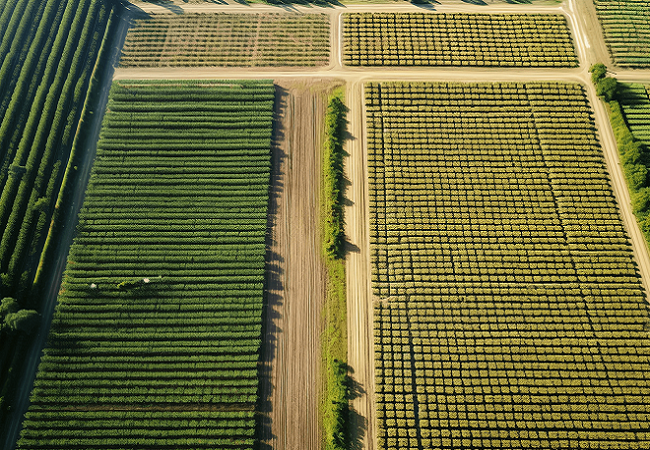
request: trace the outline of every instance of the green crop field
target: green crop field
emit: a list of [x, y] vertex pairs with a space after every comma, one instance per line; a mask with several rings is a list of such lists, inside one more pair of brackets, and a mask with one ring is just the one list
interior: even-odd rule
[[158, 15], [136, 21], [136, 26], [129, 31], [123, 50], [120, 65], [124, 67], [205, 66], [321, 66], [329, 64], [329, 16], [322, 14], [272, 14], [204, 14]]
[[[66, 190], [64, 175], [67, 166], [74, 164], [77, 136], [86, 132], [81, 125], [82, 116], [94, 107], [92, 79], [105, 51], [103, 43], [110, 31], [109, 23], [115, 23], [115, 9], [102, 0], [0, 0], [0, 269], [0, 297], [14, 297], [18, 308], [40, 310], [42, 306], [42, 295], [34, 284], [34, 276], [56, 238], [47, 239], [49, 229], [54, 236], [59, 229], [49, 227], [63, 219], [59, 201]], [[8, 330], [0, 322], [0, 423], [5, 423], [5, 415], [10, 407], [21, 373], [26, 342], [25, 336]]]
[[540, 14], [488, 14], [376, 13], [351, 13], [343, 15], [343, 56], [345, 65], [358, 66], [472, 66], [535, 67], [576, 67], [578, 63], [566, 20], [563, 15]]
[[544, 83], [369, 83], [366, 87], [372, 273], [373, 289], [378, 298], [375, 308], [375, 350], [378, 441], [381, 449], [462, 448], [648, 448], [650, 441], [650, 380], [647, 369], [650, 350], [648, 311], [631, 248], [614, 199], [589, 104], [580, 84]]
[[606, 42], [611, 52], [615, 64], [622, 67], [637, 68], [650, 68], [650, 3], [646, 0], [593, 0], [604, 34]]
[[637, 139], [643, 142], [646, 146], [650, 147], [650, 85], [646, 86], [637, 83], [627, 84], [619, 83], [619, 91], [618, 98], [625, 116], [625, 120], [633, 134]]
[[274, 85], [269, 81], [119, 82], [113, 85], [92, 174], [81, 215], [78, 233], [71, 250], [48, 343], [41, 361], [19, 445], [19, 449], [118, 448], [253, 448], [263, 292]]

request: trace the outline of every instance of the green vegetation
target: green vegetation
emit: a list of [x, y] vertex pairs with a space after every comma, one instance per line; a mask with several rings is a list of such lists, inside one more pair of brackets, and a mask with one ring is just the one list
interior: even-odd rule
[[72, 247], [48, 343], [43, 354], [18, 449], [55, 449], [103, 447], [121, 448], [171, 446], [176, 449], [225, 448], [251, 449], [255, 444], [255, 414], [258, 386], [258, 356], [260, 347], [274, 87], [269, 81], [114, 82], [75, 242]]
[[329, 64], [329, 16], [322, 14], [202, 14], [158, 15], [148, 19], [138, 20], [136, 26], [129, 31], [122, 53], [120, 65], [124, 67], [205, 66], [321, 66]]
[[323, 200], [324, 204], [323, 221], [323, 231], [324, 251], [331, 259], [338, 259], [343, 257], [345, 240], [343, 218], [343, 208], [342, 204], [343, 198], [342, 188], [343, 176], [343, 132], [345, 128], [345, 107], [340, 96], [331, 96], [325, 118], [325, 133], [323, 169]]
[[343, 15], [343, 56], [345, 65], [358, 66], [470, 66], [537, 67], [576, 67], [578, 63], [566, 19], [562, 15], [540, 14], [470, 14], [461, 13], [449, 14], [415, 13], [351, 13]]
[[91, 75], [97, 65], [110, 14], [116, 14], [110, 4], [102, 0], [0, 0], [0, 62], [0, 231], [0, 295], [14, 297], [20, 310], [5, 318], [6, 327], [0, 333], [0, 422], [3, 423], [20, 375], [27, 341], [24, 334], [11, 332], [17, 330], [27, 331], [37, 324], [35, 310], [41, 309], [39, 288], [34, 279], [35, 272], [47, 249], [46, 240], [56, 242], [53, 225], [58, 216], [56, 200], [62, 193], [64, 169], [70, 158], [74, 139], [83, 129], [80, 122], [82, 109], [87, 106]]
[[633, 68], [650, 68], [650, 6], [646, 0], [593, 0], [599, 20], [603, 29], [605, 40], [610, 50], [614, 63], [619, 66]]
[[34, 310], [29, 310], [19, 309], [18, 302], [13, 298], [7, 297], [2, 299], [0, 306], [0, 332], [4, 331], [5, 329], [12, 332], [22, 331], [29, 334], [37, 324], [38, 313]]
[[[650, 129], [650, 117], [646, 113], [650, 108], [650, 102], [648, 94], [642, 85], [619, 84], [616, 79], [605, 75], [602, 64], [595, 64], [590, 70], [599, 95], [607, 104], [607, 108], [629, 190], [631, 195], [633, 211], [648, 242], [650, 242], [650, 148], [633, 134], [629, 127], [629, 120], [633, 121], [635, 127], [644, 137], [646, 131]], [[603, 86], [611, 86], [608, 90], [603, 93]]]
[[595, 132], [594, 118], [581, 84], [545, 83], [372, 83], [366, 85], [372, 279], [377, 300], [375, 314], [376, 393], [379, 449], [452, 448], [633, 448], [648, 442], [649, 386], [646, 349], [650, 347], [647, 305]]
[[346, 109], [343, 102], [343, 92], [340, 87], [330, 97], [325, 119], [325, 138], [323, 147], [321, 208], [323, 249], [326, 259], [327, 278], [326, 291], [326, 300], [324, 308], [325, 331], [322, 337], [322, 343], [326, 390], [322, 405], [323, 425], [325, 437], [325, 449], [330, 450], [340, 450], [348, 448], [348, 433], [347, 424], [349, 412], [348, 400], [350, 387], [347, 362], [347, 324], [346, 277], [344, 256], [343, 195], [343, 138], [346, 122], [345, 115]]
[[625, 120], [629, 127], [635, 138], [642, 142], [647, 148], [650, 147], [650, 85], [645, 86], [641, 84], [635, 83], [628, 84], [622, 83], [618, 83], [617, 99], [623, 109]]

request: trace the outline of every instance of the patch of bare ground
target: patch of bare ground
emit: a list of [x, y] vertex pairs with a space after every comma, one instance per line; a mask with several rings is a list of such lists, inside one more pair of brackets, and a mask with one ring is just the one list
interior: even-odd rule
[[333, 86], [341, 83], [331, 79], [283, 79], [276, 84], [276, 101], [269, 214], [269, 231], [267, 241], [267, 306], [265, 311], [263, 343], [262, 344], [260, 449], [302, 450], [320, 449], [322, 440], [318, 410], [319, 399], [323, 391], [321, 372], [321, 336], [323, 329], [322, 310], [325, 293], [325, 268], [321, 254], [321, 244], [319, 234], [319, 203], [321, 152], [324, 114], [327, 104], [327, 94]]

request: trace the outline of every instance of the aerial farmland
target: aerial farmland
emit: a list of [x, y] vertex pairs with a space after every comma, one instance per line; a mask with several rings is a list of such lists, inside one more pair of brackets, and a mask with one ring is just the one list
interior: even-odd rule
[[650, 6], [641, 0], [344, 0], [340, 1], [147, 0], [0, 0], [0, 448], [10, 450], [231, 450], [636, 449], [650, 449]]

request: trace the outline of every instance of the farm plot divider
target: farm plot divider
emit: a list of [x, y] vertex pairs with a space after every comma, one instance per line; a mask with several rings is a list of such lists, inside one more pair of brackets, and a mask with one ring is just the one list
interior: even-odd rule
[[612, 192], [588, 101], [580, 84], [548, 83], [371, 83], [366, 85], [372, 281], [376, 297], [374, 334], [379, 448], [385, 449], [590, 448], [647, 448], [650, 443], [650, 349], [648, 309], [631, 249]]
[[80, 218], [79, 231], [71, 250], [49, 339], [42, 358], [18, 449], [114, 448], [254, 448], [262, 306], [274, 88], [270, 81], [137, 82], [124, 80], [113, 84], [95, 163]]

